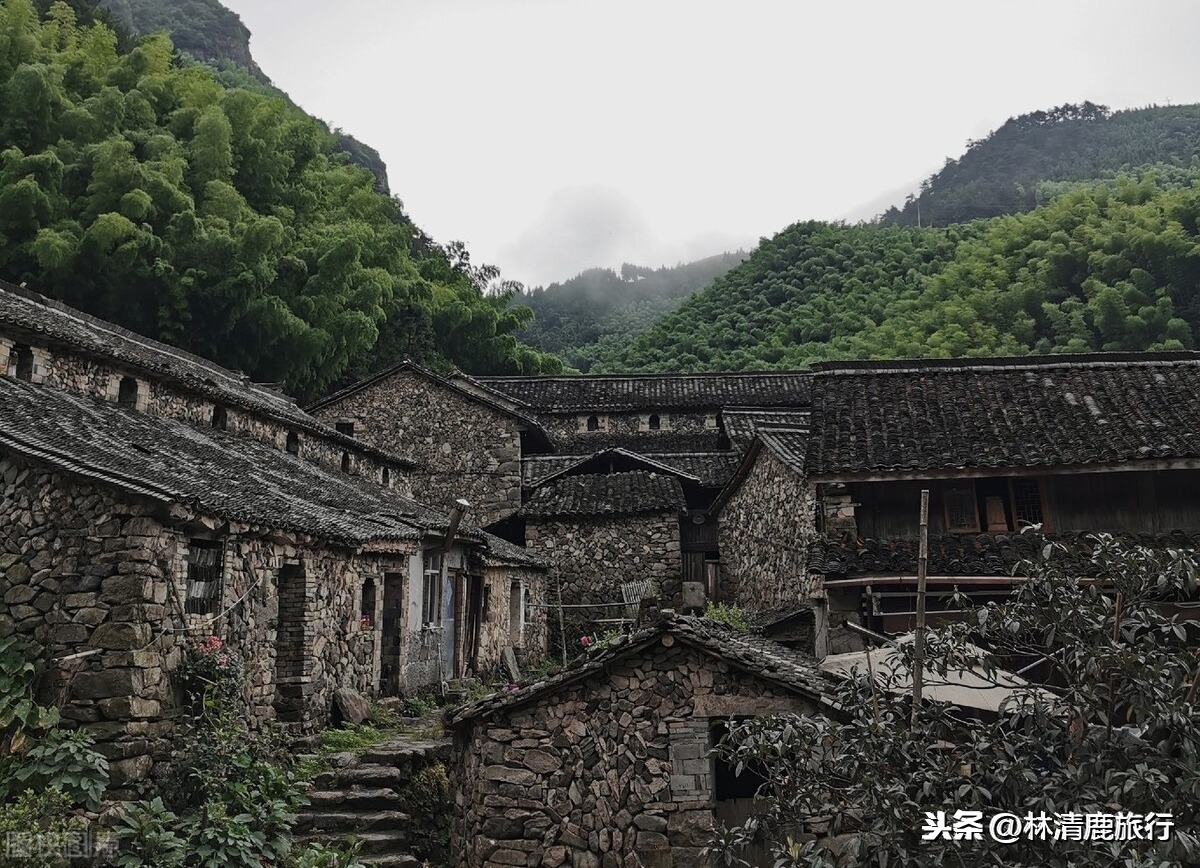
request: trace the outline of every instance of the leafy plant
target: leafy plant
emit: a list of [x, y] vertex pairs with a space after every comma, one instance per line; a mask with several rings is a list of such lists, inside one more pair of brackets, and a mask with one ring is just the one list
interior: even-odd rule
[[[734, 767], [761, 769], [765, 780], [758, 792], [761, 811], [744, 824], [721, 832], [711, 849], [732, 865], [759, 834], [770, 842], [779, 868], [885, 865], [1070, 866], [1107, 864], [1137, 866], [1193, 864], [1200, 855], [1200, 713], [1195, 686], [1200, 675], [1200, 651], [1168, 604], [1194, 592], [1197, 563], [1189, 553], [1124, 547], [1108, 536], [1099, 534], [1083, 581], [1061, 565], [1073, 562], [1060, 544], [1047, 545], [1039, 562], [1027, 564], [1028, 580], [1016, 587], [1008, 601], [969, 611], [967, 618], [931, 634], [927, 667], [940, 675], [967, 667], [995, 681], [999, 666], [1032, 659], [1045, 684], [1017, 692], [993, 720], [975, 720], [942, 703], [926, 702], [915, 709], [903, 686], [912, 673], [911, 644], [900, 646], [896, 679], [848, 679], [837, 693], [844, 718], [783, 716], [732, 724], [718, 751]], [[989, 818], [1003, 812], [1035, 817], [1065, 812], [1146, 815], [1164, 811], [1174, 816], [1170, 839], [1105, 842], [1023, 837], [1010, 844], [951, 836], [922, 841], [926, 812], [968, 810]]]
[[129, 804], [112, 829], [122, 843], [113, 862], [121, 868], [140, 868], [147, 865], [154, 865], [158, 868], [175, 868], [182, 865], [187, 854], [186, 841], [178, 835], [178, 817], [166, 808], [161, 798]]
[[742, 634], [750, 631], [750, 625], [748, 613], [734, 604], [714, 603], [710, 601], [707, 605], [703, 616], [704, 618], [724, 625]]
[[58, 723], [59, 716], [57, 709], [41, 706], [34, 702], [33, 693], [37, 672], [35, 649], [18, 636], [0, 637], [0, 731], [3, 739], [0, 743], [0, 755], [20, 752], [26, 744], [28, 731], [50, 728]]
[[450, 816], [444, 807], [452, 802], [449, 780], [444, 766], [440, 763], [434, 763], [418, 772], [400, 795], [400, 809], [410, 816], [409, 834], [413, 855], [420, 859], [433, 860], [444, 858], [449, 844]]
[[29, 787], [40, 789], [56, 788], [73, 802], [84, 805], [91, 810], [98, 810], [109, 779], [107, 758], [92, 748], [93, 738], [84, 730], [69, 732], [55, 729], [47, 733], [45, 737], [28, 748], [22, 755], [0, 758], [0, 798]]

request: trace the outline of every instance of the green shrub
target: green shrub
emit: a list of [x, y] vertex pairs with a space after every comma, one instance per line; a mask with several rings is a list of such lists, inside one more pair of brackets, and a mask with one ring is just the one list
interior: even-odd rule
[[749, 632], [750, 626], [748, 612], [735, 605], [727, 605], [723, 603], [716, 604], [709, 602], [703, 615], [704, 618], [724, 625], [738, 632], [744, 633]]

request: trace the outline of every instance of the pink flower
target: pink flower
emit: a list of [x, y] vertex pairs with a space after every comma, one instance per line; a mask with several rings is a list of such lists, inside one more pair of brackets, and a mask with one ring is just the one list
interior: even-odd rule
[[228, 655], [220, 655], [218, 658], [218, 664], [222, 666], [227, 665], [229, 661]]
[[586, 636], [582, 636], [580, 639], [581, 646], [587, 647], [590, 643], [590, 637]]

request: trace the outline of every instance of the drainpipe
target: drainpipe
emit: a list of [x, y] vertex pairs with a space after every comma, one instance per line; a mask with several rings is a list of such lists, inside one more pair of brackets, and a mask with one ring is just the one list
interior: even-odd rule
[[463, 498], [456, 499], [455, 505], [451, 511], [449, 517], [449, 523], [442, 546], [437, 550], [443, 554], [448, 554], [453, 544], [454, 539], [463, 518], [466, 510], [470, 508], [471, 504]]

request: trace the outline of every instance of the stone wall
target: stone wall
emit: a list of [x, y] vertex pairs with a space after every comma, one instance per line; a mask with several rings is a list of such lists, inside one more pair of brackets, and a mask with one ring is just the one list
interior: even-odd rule
[[412, 370], [401, 370], [330, 405], [316, 410], [313, 415], [332, 427], [338, 422], [354, 422], [355, 436], [379, 449], [398, 453], [423, 465], [423, 469], [412, 472], [412, 495], [421, 502], [450, 509], [456, 499], [464, 498], [472, 504], [470, 519], [483, 527], [514, 513], [520, 504], [521, 433], [518, 421]]
[[806, 551], [816, 536], [815, 521], [816, 502], [814, 488], [764, 448], [760, 452], [747, 477], [721, 510], [718, 520], [721, 561], [721, 598], [751, 609], [803, 601], [811, 597], [817, 586], [807, 578]]
[[[481, 620], [479, 637], [478, 670], [483, 673], [496, 669], [501, 663], [501, 657], [505, 648], [511, 646], [522, 664], [539, 662], [546, 654], [547, 632], [547, 618], [544, 570], [496, 565], [486, 567], [483, 576], [488, 603], [486, 617]], [[519, 599], [513, 600], [514, 583], [519, 583]], [[524, 612], [524, 628], [519, 624], [522, 608]], [[514, 628], [513, 615], [518, 618]]]
[[712, 830], [715, 798], [711, 759], [711, 725], [735, 715], [815, 711], [813, 704], [667, 637], [664, 642], [614, 661], [605, 671], [524, 706], [500, 710], [488, 718], [456, 727], [452, 782], [456, 800], [451, 836], [452, 864], [461, 868], [492, 868], [541, 865], [545, 868], [631, 868], [706, 865], [700, 853]]
[[[589, 433], [613, 435], [644, 434], [648, 436], [656, 432], [649, 427], [649, 416], [656, 411], [648, 411], [616, 413], [584, 413], [544, 415], [540, 420], [552, 439], [584, 437]], [[658, 412], [660, 426], [657, 430], [665, 435], [684, 433], [699, 434], [716, 431], [719, 407], [707, 410], [678, 412]], [[599, 427], [595, 432], [588, 432], [587, 421], [590, 415], [596, 415]], [[671, 451], [668, 445], [663, 451]]]
[[156, 757], [166, 756], [174, 704], [167, 671], [183, 659], [177, 638], [160, 632], [167, 614], [167, 589], [163, 573], [164, 554], [172, 542], [151, 514], [152, 504], [115, 496], [111, 492], [70, 480], [12, 456], [0, 455], [0, 516], [0, 591], [5, 607], [0, 612], [0, 636], [18, 635], [42, 648], [44, 658], [56, 660], [85, 651], [89, 655], [49, 667], [48, 701], [61, 702], [64, 720], [87, 727], [110, 762], [112, 787], [120, 795], [148, 775]]
[[[681, 590], [681, 567], [679, 515], [674, 511], [651, 514], [602, 517], [571, 516], [555, 517], [528, 517], [526, 528], [526, 547], [552, 563], [558, 580], [562, 583], [563, 603], [604, 602], [621, 602], [621, 583], [652, 579], [657, 581], [663, 600], [674, 600]], [[548, 593], [558, 596], [552, 580]]]

